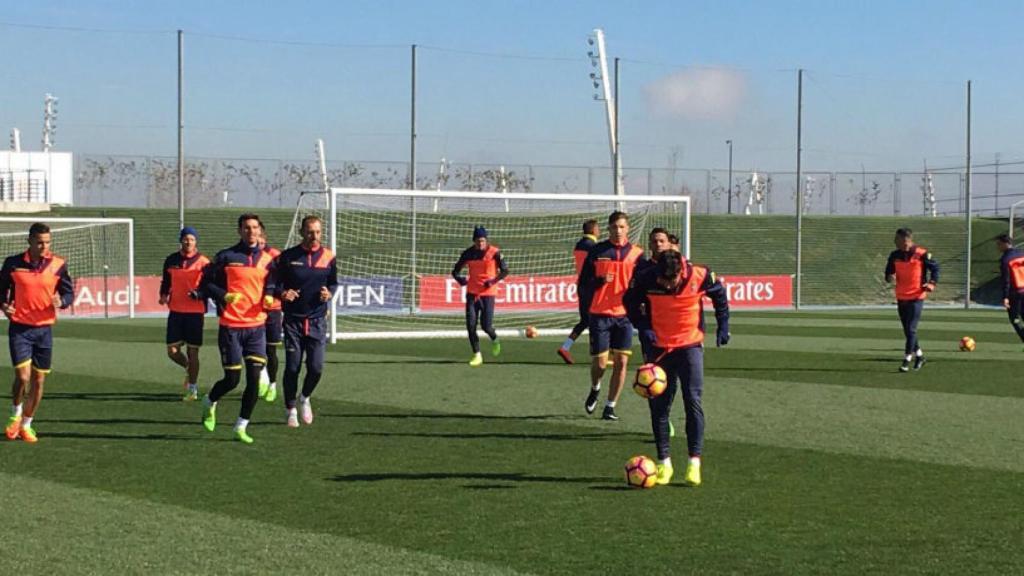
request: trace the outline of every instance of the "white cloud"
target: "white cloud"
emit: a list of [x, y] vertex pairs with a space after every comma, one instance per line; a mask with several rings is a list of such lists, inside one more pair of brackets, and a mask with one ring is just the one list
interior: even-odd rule
[[747, 80], [740, 72], [724, 69], [688, 69], [661, 78], [643, 87], [649, 109], [655, 116], [690, 119], [728, 119], [734, 116], [745, 96]]

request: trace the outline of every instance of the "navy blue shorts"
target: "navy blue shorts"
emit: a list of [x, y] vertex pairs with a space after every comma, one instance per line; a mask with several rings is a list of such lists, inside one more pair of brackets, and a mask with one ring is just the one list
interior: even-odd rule
[[268, 311], [265, 325], [266, 331], [266, 340], [268, 345], [277, 345], [283, 343], [283, 311], [278, 310]]
[[223, 326], [219, 326], [218, 341], [223, 368], [228, 369], [241, 369], [246, 361], [251, 361], [260, 364], [266, 364], [266, 335], [264, 325], [250, 328], [235, 328]]
[[204, 313], [182, 313], [171, 311], [167, 319], [166, 342], [168, 346], [186, 344], [193, 347], [201, 347], [203, 343]]
[[617, 317], [601, 316], [592, 314], [589, 319], [590, 352], [593, 357], [610, 352], [617, 352], [627, 355], [631, 354], [633, 328], [627, 317]]
[[30, 363], [36, 371], [46, 373], [51, 370], [52, 350], [52, 331], [51, 326], [30, 326], [13, 322], [9, 323], [9, 346], [12, 365], [16, 368]]

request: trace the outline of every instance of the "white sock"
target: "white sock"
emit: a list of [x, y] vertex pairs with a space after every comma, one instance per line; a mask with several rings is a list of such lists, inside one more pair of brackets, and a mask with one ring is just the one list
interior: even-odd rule
[[592, 385], [592, 390], [596, 391], [601, 389], [601, 382], [600, 380], [593, 384]]
[[906, 355], [905, 358], [905, 360], [909, 362], [909, 361], [913, 359], [913, 355]]
[[918, 349], [916, 352], [916, 356], [918, 357], [922, 357], [923, 355], [923, 351], [922, 349]]
[[614, 408], [617, 402], [613, 401], [610, 400], [606, 402], [606, 407], [610, 408]]
[[672, 464], [671, 457], [667, 457], [663, 460], [659, 460], [658, 463], [670, 468], [672, 467]]
[[286, 415], [289, 416], [296, 416], [297, 414], [297, 408], [293, 407], [286, 410]]
[[16, 418], [22, 416], [22, 404], [13, 404], [11, 410], [11, 415]]
[[188, 383], [187, 385], [190, 390], [195, 390], [198, 388], [196, 383]]
[[276, 388], [277, 383], [275, 382], [271, 382], [269, 385], [270, 388]]
[[561, 348], [567, 351], [570, 350], [575, 341], [571, 338], [568, 338], [562, 343]]
[[701, 457], [699, 456], [691, 456], [689, 459], [689, 464], [698, 467], [701, 465]]
[[235, 430], [245, 430], [250, 420], [239, 417], [235, 424]]
[[27, 416], [23, 418], [21, 425], [26, 428], [30, 428], [32, 423], [33, 417], [29, 416]]

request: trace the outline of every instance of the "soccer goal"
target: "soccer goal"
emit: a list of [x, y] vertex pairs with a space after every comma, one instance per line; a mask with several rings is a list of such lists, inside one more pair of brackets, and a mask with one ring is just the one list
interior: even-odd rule
[[138, 294], [135, 280], [134, 259], [134, 231], [133, 220], [129, 218], [60, 218], [41, 215], [29, 217], [0, 217], [0, 254], [4, 257], [25, 252], [27, 248], [28, 230], [32, 223], [39, 222], [47, 224], [51, 230], [51, 251], [66, 260], [69, 272], [75, 283], [75, 299], [69, 310], [59, 312], [60, 316], [83, 317], [134, 317]]
[[541, 334], [562, 334], [578, 321], [575, 266], [572, 252], [585, 220], [596, 219], [605, 238], [607, 217], [614, 209], [629, 213], [631, 242], [645, 248], [648, 231], [661, 226], [680, 238], [680, 249], [688, 256], [690, 247], [690, 198], [686, 196], [633, 196], [332, 188], [330, 192], [306, 193], [300, 199], [289, 244], [298, 240], [298, 226], [304, 216], [314, 214], [324, 219], [325, 241], [337, 255], [340, 288], [335, 296], [331, 320], [332, 340], [354, 338], [415, 338], [464, 336], [464, 289], [449, 275], [461, 252], [471, 245], [474, 225], [488, 228], [490, 242], [499, 247], [510, 270], [496, 297], [495, 327], [501, 336], [522, 335], [527, 325], [536, 327]]

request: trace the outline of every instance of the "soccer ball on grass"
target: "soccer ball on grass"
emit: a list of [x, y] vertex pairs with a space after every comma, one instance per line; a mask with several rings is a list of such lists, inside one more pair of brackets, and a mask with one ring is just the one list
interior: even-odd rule
[[629, 459], [625, 466], [625, 472], [627, 484], [631, 487], [645, 489], [654, 487], [656, 483], [657, 473], [655, 462], [649, 457], [642, 455], [638, 455]]
[[971, 336], [965, 336], [959, 340], [959, 347], [961, 351], [970, 352], [976, 349], [976, 342]]

